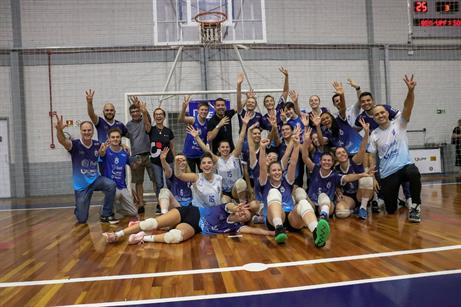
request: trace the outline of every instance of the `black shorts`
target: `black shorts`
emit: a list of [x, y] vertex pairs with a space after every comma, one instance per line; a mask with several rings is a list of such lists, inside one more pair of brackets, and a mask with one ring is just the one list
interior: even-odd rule
[[[288, 218], [289, 212], [285, 212], [285, 220], [283, 224], [284, 228], [290, 232], [299, 232], [303, 229], [301, 228], [299, 229], [294, 227], [289, 223], [289, 219]], [[275, 230], [275, 227], [271, 224], [269, 222], [266, 216], [266, 226], [268, 230], [273, 231]]]
[[197, 207], [190, 205], [186, 206], [183, 206], [176, 208], [178, 211], [180, 215], [181, 219], [180, 223], [186, 223], [190, 225], [194, 230], [196, 234], [201, 232], [201, 229], [199, 225], [200, 215], [199, 209]]

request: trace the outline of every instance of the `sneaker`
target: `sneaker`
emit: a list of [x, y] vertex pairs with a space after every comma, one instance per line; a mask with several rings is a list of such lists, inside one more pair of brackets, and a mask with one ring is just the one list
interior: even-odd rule
[[286, 241], [288, 237], [286, 233], [285, 229], [283, 225], [280, 225], [275, 228], [275, 240], [278, 244], [282, 244]]
[[412, 208], [409, 209], [408, 218], [409, 221], [413, 223], [420, 223], [421, 221], [420, 205], [418, 204]]
[[330, 229], [329, 224], [326, 219], [320, 219], [316, 228], [313, 233], [314, 239], [314, 243], [316, 247], [320, 248], [325, 246], [326, 242], [328, 239], [330, 233]]
[[103, 223], [107, 223], [112, 225], [120, 223], [119, 222], [119, 220], [115, 219], [113, 215], [111, 216], [106, 217], [102, 216], [100, 217], [100, 221]]
[[360, 208], [358, 214], [360, 219], [365, 220], [367, 219], [368, 215], [368, 213], [366, 209], [364, 208]]
[[129, 236], [128, 240], [128, 244], [132, 245], [137, 244], [143, 244], [144, 242], [144, 236], [146, 235], [145, 232], [141, 231], [136, 234], [133, 234]]
[[107, 243], [113, 243], [117, 242], [119, 238], [116, 236], [114, 232], [106, 232], [102, 234], [105, 239]]
[[371, 204], [372, 212], [375, 213], [380, 213], [380, 211], [381, 211], [379, 206], [378, 201], [374, 200], [372, 202], [371, 200]]
[[407, 207], [406, 206], [406, 202], [399, 198], [398, 201], [398, 207], [401, 208]]
[[143, 206], [141, 207], [139, 207], [138, 210], [138, 214], [145, 213], [145, 207]]

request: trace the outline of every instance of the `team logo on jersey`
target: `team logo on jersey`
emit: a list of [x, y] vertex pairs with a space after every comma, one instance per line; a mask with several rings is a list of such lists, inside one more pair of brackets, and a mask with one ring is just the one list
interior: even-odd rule
[[96, 150], [95, 149], [94, 154], [95, 157], [98, 156], [98, 150]]
[[341, 129], [339, 129], [339, 133], [340, 135], [344, 135], [344, 131]]
[[115, 157], [114, 162], [115, 164], [119, 164], [119, 158], [117, 157]]
[[283, 193], [285, 192], [285, 188], [283, 187], [284, 186], [280, 187], [280, 192]]
[[332, 185], [331, 182], [328, 182], [327, 185], [327, 189], [330, 189]]
[[88, 160], [86, 159], [85, 159], [81, 161], [81, 166], [85, 168], [89, 167], [90, 164]]

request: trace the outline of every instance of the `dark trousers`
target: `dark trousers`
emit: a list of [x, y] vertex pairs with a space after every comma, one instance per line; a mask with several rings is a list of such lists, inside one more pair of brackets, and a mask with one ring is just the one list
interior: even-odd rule
[[395, 212], [397, 208], [398, 204], [398, 200], [399, 188], [401, 184], [407, 181], [409, 182], [412, 201], [415, 204], [421, 204], [421, 176], [417, 167], [413, 164], [409, 164], [404, 167], [398, 171], [382, 179], [380, 183], [382, 195], [383, 199], [385, 203], [386, 211], [391, 214]]
[[203, 172], [200, 169], [200, 157], [198, 158], [192, 158], [186, 157], [187, 162], [192, 172], [196, 173], [198, 169], [198, 172]]

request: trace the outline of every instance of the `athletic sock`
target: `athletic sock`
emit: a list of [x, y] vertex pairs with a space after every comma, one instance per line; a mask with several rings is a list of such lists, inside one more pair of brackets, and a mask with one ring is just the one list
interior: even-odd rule
[[406, 205], [409, 207], [407, 208], [411, 208], [413, 207], [412, 198], [410, 197], [406, 199]]
[[362, 198], [361, 200], [361, 204], [360, 208], [362, 208], [366, 210], [367, 210], [367, 206], [369, 199], [367, 198]]
[[168, 210], [167, 208], [164, 209], [163, 207], [161, 210], [161, 214], [165, 214], [169, 211]]
[[321, 209], [320, 207], [321, 211], [320, 214], [323, 215], [325, 215], [328, 219], [329, 215], [329, 206], [327, 205], [323, 205], [322, 207], [321, 205]]
[[316, 221], [312, 221], [314, 222], [311, 222], [307, 225], [310, 231], [313, 232], [314, 232], [318, 224], [318, 222]]
[[123, 230], [121, 230], [116, 232], [115, 231], [115, 236], [118, 238], [123, 237], [125, 234]]
[[147, 235], [149, 236], [144, 236], [143, 241], [146, 242], [155, 242], [154, 235]]
[[283, 222], [281, 218], [279, 217], [275, 217], [277, 218], [273, 218], [272, 222], [274, 227], [276, 227], [280, 225], [283, 225]]

